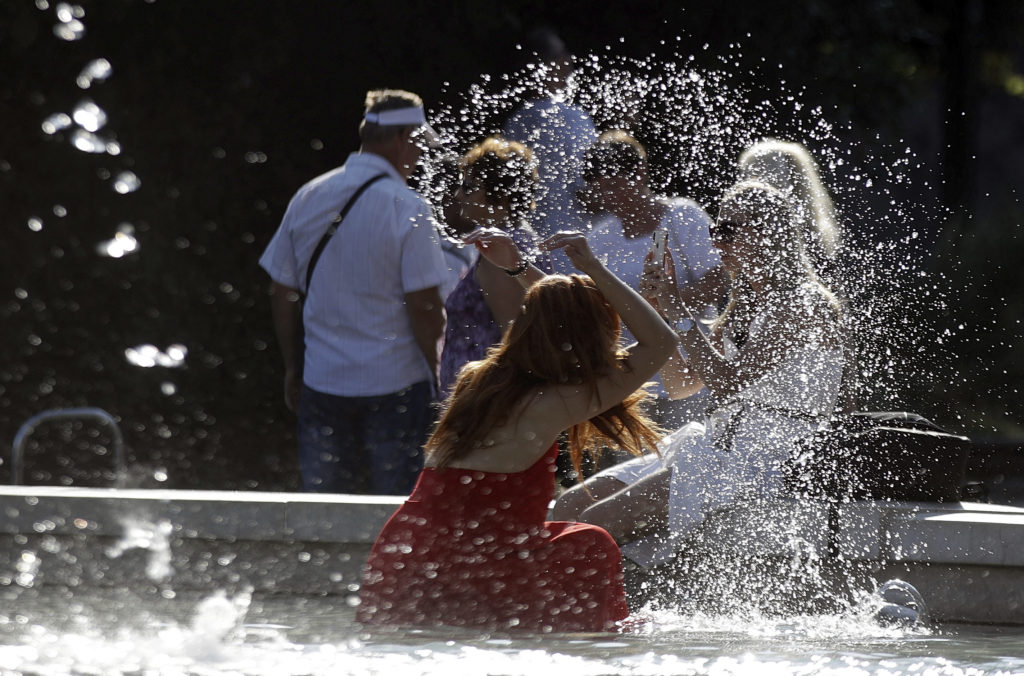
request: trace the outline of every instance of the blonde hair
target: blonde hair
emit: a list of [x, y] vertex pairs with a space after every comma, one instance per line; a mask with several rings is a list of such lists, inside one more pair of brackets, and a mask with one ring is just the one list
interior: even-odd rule
[[[485, 445], [487, 436], [495, 428], [505, 424], [524, 398], [541, 386], [573, 383], [584, 385], [601, 407], [597, 386], [598, 379], [616, 370], [629, 370], [629, 364], [617, 346], [621, 330], [619, 316], [589, 277], [552, 275], [534, 284], [526, 294], [521, 314], [506, 331], [500, 343], [490, 349], [483, 360], [468, 363], [460, 373], [452, 393], [444, 404], [441, 418], [424, 448], [437, 467], [443, 467]], [[608, 442], [634, 454], [641, 454], [645, 447], [654, 449], [661, 432], [641, 411], [640, 406], [650, 395], [642, 388], [601, 413], [569, 429], [570, 455], [574, 467], [579, 475], [583, 451], [598, 450]]]
[[504, 196], [509, 198], [511, 216], [517, 220], [525, 219], [534, 208], [534, 200], [539, 180], [536, 161], [533, 152], [523, 144], [497, 136], [492, 136], [473, 147], [461, 160], [460, 168], [464, 175], [472, 169], [474, 177], [482, 182], [488, 201], [499, 202]]
[[818, 271], [834, 256], [841, 242], [841, 232], [837, 219], [834, 204], [821, 179], [817, 164], [805, 147], [797, 143], [771, 139], [767, 139], [753, 145], [741, 154], [739, 160], [739, 180], [759, 180], [790, 196], [795, 204], [795, 215], [800, 225], [806, 252]]
[[[771, 267], [777, 278], [788, 277], [792, 283], [805, 282], [815, 284], [838, 312], [839, 305], [831, 291], [822, 283], [804, 249], [804, 229], [792, 200], [782, 191], [765, 182], [745, 179], [727, 190], [721, 202], [720, 212], [730, 208], [742, 210], [758, 235], [758, 241], [776, 255]], [[752, 318], [747, 316], [753, 311], [749, 284], [746, 280], [733, 277], [731, 285], [729, 300], [726, 308], [716, 321], [713, 327], [720, 328], [733, 314], [740, 314], [744, 322]]]

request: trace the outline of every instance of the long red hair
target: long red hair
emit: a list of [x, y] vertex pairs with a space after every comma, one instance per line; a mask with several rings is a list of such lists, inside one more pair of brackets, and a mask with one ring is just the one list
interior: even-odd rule
[[[619, 350], [620, 318], [589, 277], [556, 275], [547, 277], [533, 285], [526, 294], [521, 313], [505, 333], [501, 342], [490, 350], [483, 360], [467, 364], [460, 373], [452, 393], [445, 403], [442, 416], [425, 447], [437, 467], [443, 467], [481, 447], [491, 430], [506, 423], [524, 397], [543, 385], [577, 383], [590, 389], [592, 396], [600, 405], [597, 379], [617, 369], [630, 369], [625, 353]], [[570, 427], [569, 436], [572, 464], [579, 474], [583, 452], [597, 450], [610, 443], [636, 455], [645, 448], [655, 449], [661, 432], [641, 411], [640, 404], [651, 395], [641, 388], [591, 419]]]

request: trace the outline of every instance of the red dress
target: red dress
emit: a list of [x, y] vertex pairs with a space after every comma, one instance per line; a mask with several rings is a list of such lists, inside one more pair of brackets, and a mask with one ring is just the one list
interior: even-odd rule
[[376, 540], [366, 564], [357, 619], [364, 623], [402, 625], [445, 625], [561, 632], [614, 631], [616, 622], [628, 616], [619, 547], [604, 529], [586, 524], [544, 521], [554, 492], [556, 446], [524, 472], [504, 474], [454, 468], [423, 470], [410, 498], [391, 517]]

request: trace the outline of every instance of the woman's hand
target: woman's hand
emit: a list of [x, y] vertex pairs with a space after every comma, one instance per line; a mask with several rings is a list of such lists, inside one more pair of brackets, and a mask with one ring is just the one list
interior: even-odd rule
[[561, 231], [544, 240], [540, 245], [542, 250], [551, 251], [563, 248], [573, 265], [580, 271], [589, 275], [593, 271], [603, 266], [591, 249], [583, 233], [575, 231]]
[[641, 278], [639, 292], [662, 316], [670, 319], [677, 318], [684, 310], [677, 283], [674, 261], [670, 252], [666, 250], [663, 262], [655, 261], [653, 252], [649, 252], [645, 258], [643, 272]]
[[478, 228], [463, 238], [463, 242], [474, 245], [482, 257], [498, 267], [507, 270], [514, 270], [522, 267], [526, 257], [521, 252], [509, 233], [496, 228]]

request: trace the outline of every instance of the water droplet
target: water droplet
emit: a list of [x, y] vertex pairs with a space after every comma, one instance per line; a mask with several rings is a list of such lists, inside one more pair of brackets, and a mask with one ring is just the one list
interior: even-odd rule
[[81, 129], [77, 129], [72, 133], [71, 142], [78, 150], [89, 153], [103, 153], [107, 152], [107, 142], [103, 139], [95, 134]]
[[140, 180], [132, 171], [122, 171], [115, 179], [113, 186], [114, 190], [120, 194], [127, 194], [135, 191], [142, 185]]
[[41, 126], [44, 133], [51, 135], [65, 128], [69, 127], [72, 123], [71, 117], [64, 113], [55, 113], [44, 120]]
[[90, 100], [82, 100], [72, 113], [72, 120], [88, 132], [96, 132], [106, 124], [108, 118], [104, 110]]
[[76, 19], [56, 24], [53, 28], [54, 35], [63, 40], [68, 41], [75, 41], [81, 39], [85, 34], [85, 28], [84, 24]]
[[134, 227], [128, 223], [121, 223], [113, 238], [100, 243], [97, 247], [97, 252], [101, 255], [107, 256], [113, 258], [121, 258], [129, 254], [137, 252], [139, 248], [139, 244], [134, 235]]
[[88, 89], [95, 82], [102, 82], [109, 78], [112, 73], [112, 68], [110, 62], [102, 58], [98, 58], [88, 63], [79, 74], [76, 80], [77, 85], [83, 89]]

